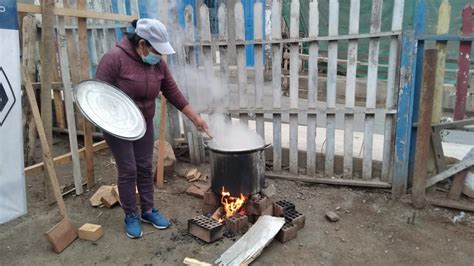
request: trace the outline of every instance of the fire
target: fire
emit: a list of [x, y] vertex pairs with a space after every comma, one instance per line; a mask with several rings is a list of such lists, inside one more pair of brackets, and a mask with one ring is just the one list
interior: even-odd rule
[[225, 191], [225, 187], [222, 187], [222, 193], [221, 202], [224, 208], [226, 218], [229, 218], [235, 215], [239, 212], [243, 206], [247, 198], [241, 193], [240, 192], [240, 197], [232, 197], [229, 192]]

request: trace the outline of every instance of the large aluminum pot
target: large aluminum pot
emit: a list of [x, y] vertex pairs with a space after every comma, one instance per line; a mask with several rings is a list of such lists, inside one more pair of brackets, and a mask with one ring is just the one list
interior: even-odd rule
[[262, 146], [247, 150], [223, 150], [216, 147], [211, 140], [206, 146], [208, 146], [210, 157], [212, 191], [220, 195], [223, 187], [225, 187], [225, 190], [230, 192], [232, 196], [237, 196], [241, 193], [247, 196], [260, 192], [263, 188], [265, 183], [265, 149], [269, 147], [272, 144], [262, 145]]

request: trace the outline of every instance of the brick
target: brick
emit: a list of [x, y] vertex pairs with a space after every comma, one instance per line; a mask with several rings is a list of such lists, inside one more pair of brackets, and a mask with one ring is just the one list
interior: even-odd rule
[[206, 204], [210, 206], [214, 206], [219, 207], [221, 204], [221, 196], [215, 193], [211, 190], [209, 188], [209, 190], [205, 192], [203, 202], [204, 200], [204, 204]]
[[273, 215], [277, 217], [284, 217], [285, 213], [285, 211], [290, 210], [290, 209], [293, 210], [295, 209], [295, 205], [292, 203], [288, 201], [284, 200], [280, 200], [280, 201], [274, 203], [273, 205], [274, 211], [273, 210]]
[[201, 215], [188, 220], [188, 232], [192, 235], [208, 243], [211, 243], [222, 238], [223, 238], [224, 229], [224, 225], [217, 222], [212, 219], [207, 217], [203, 215]]
[[52, 248], [56, 253], [60, 253], [74, 241], [78, 236], [77, 232], [77, 228], [73, 225], [69, 219], [63, 219], [45, 234], [47, 239], [50, 243]]
[[248, 214], [258, 215], [260, 216], [268, 207], [272, 205], [272, 203], [271, 199], [267, 197], [263, 197], [258, 194], [252, 196], [247, 203], [246, 208], [247, 215]]
[[292, 223], [285, 223], [276, 236], [276, 239], [282, 243], [285, 243], [297, 237], [298, 227], [298, 226]]
[[237, 214], [226, 221], [226, 229], [230, 231], [231, 233], [235, 235], [237, 234], [244, 233], [248, 230], [249, 226], [248, 225], [249, 221], [248, 220], [248, 216], [244, 215]]
[[193, 196], [203, 199], [205, 194], [208, 189], [209, 191], [210, 186], [205, 184], [192, 184], [186, 191], [186, 193]]
[[218, 207], [210, 205], [208, 205], [204, 203], [203, 202], [202, 209], [202, 213], [205, 215], [209, 214], [213, 214]]
[[329, 211], [326, 213], [326, 217], [329, 221], [334, 222], [340, 221], [339, 220], [340, 218], [339, 217], [335, 212]]
[[298, 228], [298, 230], [303, 228], [305, 225], [305, 216], [297, 211], [295, 210], [290, 209], [285, 212], [285, 220], [287, 223], [291, 223], [295, 224]]
[[79, 228], [78, 234], [79, 238], [83, 240], [94, 241], [98, 240], [103, 234], [102, 226], [94, 224], [87, 223], [85, 224]]
[[114, 190], [113, 187], [112, 187], [107, 194], [105, 192], [102, 196], [100, 200], [101, 200], [102, 204], [108, 208], [112, 208], [114, 205], [118, 203], [118, 201], [116, 197], [113, 193], [112, 191]]

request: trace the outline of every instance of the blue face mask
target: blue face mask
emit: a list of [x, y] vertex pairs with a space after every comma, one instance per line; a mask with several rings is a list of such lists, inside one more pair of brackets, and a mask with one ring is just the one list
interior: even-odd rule
[[148, 63], [146, 64], [154, 65], [160, 63], [161, 59], [161, 55], [155, 54], [151, 52], [149, 52], [147, 56], [142, 57], [143, 62]]

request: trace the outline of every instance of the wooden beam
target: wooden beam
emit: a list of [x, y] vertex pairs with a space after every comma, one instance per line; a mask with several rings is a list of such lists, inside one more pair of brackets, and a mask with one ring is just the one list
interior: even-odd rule
[[[63, 16], [83, 18], [109, 20], [130, 22], [137, 18], [137, 16], [131, 16], [118, 14], [97, 12], [95, 11], [84, 10], [69, 8], [63, 8], [55, 7], [53, 11], [55, 15], [59, 16]], [[38, 5], [18, 3], [17, 8], [18, 12], [40, 14], [42, 14], [42, 6]]]
[[474, 212], [474, 204], [450, 199], [446, 198], [436, 198], [427, 196], [426, 198], [426, 202], [432, 205], [454, 209], [469, 211]]
[[365, 181], [363, 180], [350, 179], [322, 178], [318, 178], [300, 175], [282, 174], [275, 173], [271, 172], [268, 172], [264, 175], [268, 178], [295, 181], [299, 181], [303, 182], [323, 184], [336, 185], [354, 186], [361, 187], [384, 188], [390, 188], [391, 184], [390, 183], [374, 180], [375, 179]]
[[425, 188], [428, 188], [439, 182], [444, 180], [449, 177], [454, 175], [464, 170], [465, 169], [470, 167], [474, 165], [474, 157], [471, 157], [460, 162], [452, 167], [441, 173], [428, 179], [426, 182], [426, 184]]
[[[30, 177], [34, 176], [34, 175], [42, 173], [43, 170], [44, 172], [44, 163], [42, 162], [25, 168], [25, 176]], [[53, 159], [54, 163], [56, 166], [65, 164], [71, 162], [72, 157], [71, 153], [66, 153], [66, 154], [56, 157]], [[93, 151], [96, 152], [100, 151], [104, 149], [109, 148], [108, 147], [105, 141], [100, 141], [102, 142], [98, 142], [93, 145]], [[78, 149], [79, 157], [84, 158], [85, 150], [85, 148]]]

